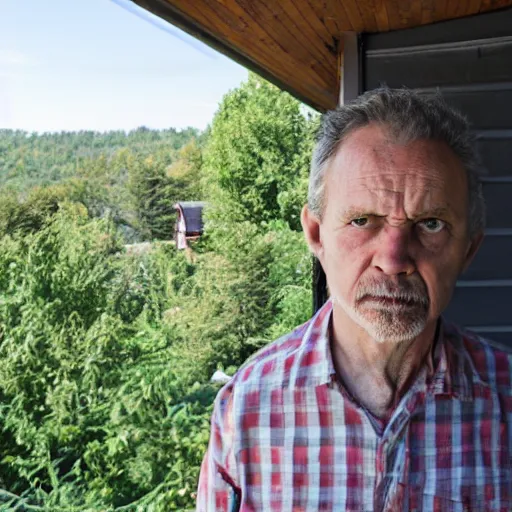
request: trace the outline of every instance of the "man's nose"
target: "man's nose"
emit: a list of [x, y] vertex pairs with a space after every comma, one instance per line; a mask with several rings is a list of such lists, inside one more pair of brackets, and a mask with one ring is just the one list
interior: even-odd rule
[[415, 270], [415, 265], [410, 253], [411, 245], [411, 234], [409, 226], [391, 226], [387, 225], [381, 229], [375, 241], [375, 247], [373, 261], [373, 266], [378, 270], [390, 276], [403, 275], [411, 275]]

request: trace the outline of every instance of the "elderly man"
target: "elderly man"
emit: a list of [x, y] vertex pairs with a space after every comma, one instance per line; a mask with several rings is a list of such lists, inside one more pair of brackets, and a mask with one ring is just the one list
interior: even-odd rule
[[466, 120], [437, 97], [427, 99], [407, 90], [379, 89], [325, 115], [312, 162], [308, 204], [302, 211], [302, 224], [310, 249], [318, 257], [326, 273], [331, 299], [309, 322], [255, 354], [220, 392], [215, 404], [210, 443], [200, 474], [197, 511], [512, 511], [512, 422], [511, 355], [488, 342], [443, 321], [441, 315], [448, 304], [457, 279], [468, 266], [482, 241], [485, 209], [478, 177], [479, 166]]

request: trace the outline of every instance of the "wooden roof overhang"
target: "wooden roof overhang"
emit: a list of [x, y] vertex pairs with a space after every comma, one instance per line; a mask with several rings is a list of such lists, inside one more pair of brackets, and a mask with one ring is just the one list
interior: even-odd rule
[[385, 32], [398, 29], [411, 28], [440, 21], [472, 15], [511, 6], [512, 0], [266, 0], [131, 0], [140, 6], [177, 26], [269, 80], [317, 110], [323, 111], [333, 108], [338, 104], [342, 69], [344, 33]]

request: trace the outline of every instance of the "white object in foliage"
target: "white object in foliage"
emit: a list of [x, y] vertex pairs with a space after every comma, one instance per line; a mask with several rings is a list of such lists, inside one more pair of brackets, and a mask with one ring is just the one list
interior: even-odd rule
[[226, 383], [230, 381], [231, 377], [219, 370], [215, 371], [210, 380], [215, 383]]

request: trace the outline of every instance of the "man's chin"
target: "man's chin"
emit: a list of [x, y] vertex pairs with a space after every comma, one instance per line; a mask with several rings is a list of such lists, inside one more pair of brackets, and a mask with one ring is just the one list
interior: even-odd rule
[[393, 342], [397, 343], [414, 339], [422, 333], [426, 326], [428, 313], [422, 305], [408, 306], [396, 306], [388, 308], [377, 307], [377, 308], [365, 306], [355, 308], [350, 306], [344, 301], [332, 295], [333, 299], [357, 325], [367, 332], [371, 338], [380, 343], [389, 342]]
[[426, 326], [426, 317], [417, 315], [415, 318], [403, 311], [394, 311], [392, 312], [379, 310], [368, 312], [355, 312], [355, 319], [365, 331], [376, 341], [380, 343], [389, 342], [393, 342], [397, 343], [414, 339], [422, 333]]

